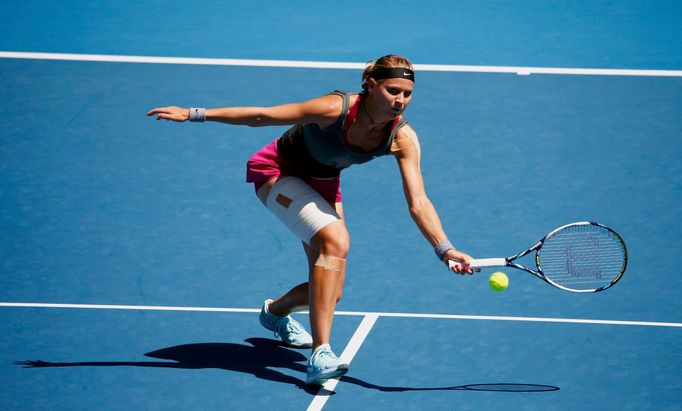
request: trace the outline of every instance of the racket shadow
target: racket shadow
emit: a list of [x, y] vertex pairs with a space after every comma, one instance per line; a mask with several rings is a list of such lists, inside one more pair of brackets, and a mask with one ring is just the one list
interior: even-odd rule
[[369, 383], [350, 376], [343, 376], [340, 381], [358, 385], [368, 389], [374, 389], [383, 392], [399, 392], [422, 391], [467, 391], [490, 392], [498, 392], [523, 393], [559, 391], [561, 388], [552, 385], [513, 383], [491, 383], [469, 384], [457, 386], [439, 387], [424, 387], [420, 388], [408, 387], [382, 386]]

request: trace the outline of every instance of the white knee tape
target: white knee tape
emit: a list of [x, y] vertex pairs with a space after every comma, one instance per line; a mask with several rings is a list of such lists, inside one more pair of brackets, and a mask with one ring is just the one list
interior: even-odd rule
[[328, 224], [342, 220], [335, 210], [320, 194], [299, 178], [293, 177], [286, 177], [277, 181], [270, 191], [266, 203], [266, 207], [279, 219], [299, 238], [307, 244], [316, 233]]

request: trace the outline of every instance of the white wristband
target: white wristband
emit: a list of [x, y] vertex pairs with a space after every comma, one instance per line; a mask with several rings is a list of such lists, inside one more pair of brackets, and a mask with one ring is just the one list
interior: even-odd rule
[[206, 118], [206, 109], [204, 108], [194, 108], [190, 107], [189, 110], [189, 121], [192, 122], [204, 122]]

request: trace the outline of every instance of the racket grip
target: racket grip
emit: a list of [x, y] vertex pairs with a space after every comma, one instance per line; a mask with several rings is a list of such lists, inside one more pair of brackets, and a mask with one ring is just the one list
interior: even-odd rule
[[[506, 258], [489, 258], [485, 259], [472, 259], [470, 265], [471, 269], [476, 269], [488, 267], [503, 267], [507, 265], [507, 261]], [[452, 260], [448, 260], [448, 265], [451, 270], [456, 263]]]
[[507, 265], [507, 261], [506, 258], [486, 258], [484, 259], [472, 259], [470, 264], [471, 268], [499, 267], [503, 267]]

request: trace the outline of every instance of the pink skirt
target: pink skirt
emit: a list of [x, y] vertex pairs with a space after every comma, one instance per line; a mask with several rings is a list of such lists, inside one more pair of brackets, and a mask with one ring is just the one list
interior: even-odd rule
[[328, 179], [317, 179], [303, 175], [294, 168], [289, 165], [284, 159], [279, 156], [277, 149], [277, 139], [261, 149], [250, 158], [247, 163], [247, 170], [246, 181], [254, 184], [256, 191], [268, 181], [281, 176], [294, 176], [302, 179], [325, 198], [332, 205], [342, 200], [340, 185], [340, 176]]

